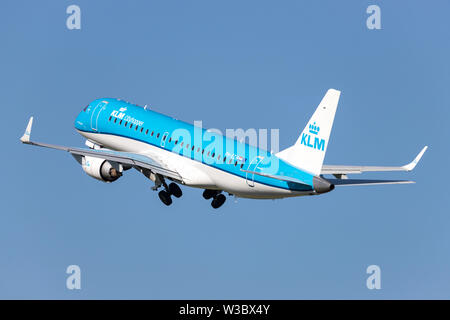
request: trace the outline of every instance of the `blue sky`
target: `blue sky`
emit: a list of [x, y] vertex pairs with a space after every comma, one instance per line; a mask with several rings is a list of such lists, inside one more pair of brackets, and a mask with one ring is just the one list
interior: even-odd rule
[[[448, 186], [450, 95], [449, 1], [233, 1], [77, 1], [1, 1], [0, 10], [2, 124], [0, 128], [3, 143], [0, 228], [0, 298], [54, 298], [63, 299], [92, 298], [185, 299], [246, 298], [262, 299], [339, 298], [450, 298], [450, 224]], [[375, 173], [364, 177], [412, 179], [418, 183], [411, 185], [341, 188], [323, 196], [276, 200], [229, 199], [221, 209], [214, 212], [199, 190], [183, 188], [184, 196], [165, 208], [143, 175], [130, 171], [115, 183], [105, 184], [88, 177], [69, 154], [22, 145], [19, 141], [30, 115], [35, 115], [34, 140], [80, 147], [84, 142], [72, 126], [77, 113], [89, 102], [100, 97], [118, 97], [188, 121], [202, 120], [205, 127], [226, 128], [279, 128], [281, 149], [293, 143], [329, 87], [343, 91], [324, 163], [335, 164], [400, 165], [410, 161], [425, 144], [430, 147], [413, 173]], [[82, 290], [66, 290], [66, 266], [79, 264], [82, 274]], [[66, 29], [66, 8], [73, 3], [81, 7], [81, 30]], [[381, 266], [381, 290], [366, 289], [366, 267], [373, 264]], [[380, 5], [382, 30], [368, 30], [366, 8], [372, 4]]]

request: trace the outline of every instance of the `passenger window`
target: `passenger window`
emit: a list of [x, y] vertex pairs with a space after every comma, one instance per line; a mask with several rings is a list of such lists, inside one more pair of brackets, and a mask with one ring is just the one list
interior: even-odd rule
[[166, 140], [166, 136], [164, 135], [162, 139], [164, 142]]
[[221, 156], [219, 154], [218, 156], [218, 160], [220, 160]]
[[123, 120], [120, 120], [119, 125], [121, 125]]
[[238, 165], [237, 164], [237, 161], [235, 161], [234, 166]]
[[189, 149], [189, 144], [187, 144], [186, 147], [186, 149]]
[[200, 147], [198, 147], [197, 152], [200, 152]]
[[204, 154], [204, 149], [202, 149], [202, 154]]
[[109, 118], [109, 121], [111, 121], [112, 117], [111, 115]]
[[125, 122], [124, 126], [127, 127], [128, 123], [129, 122]]
[[216, 156], [215, 155], [214, 151], [212, 154], [212, 157]]
[[210, 151], [208, 151], [207, 154], [208, 157], [210, 155]]
[[152, 131], [151, 134], [152, 137], [154, 135], [154, 131]]
[[145, 133], [147, 135], [149, 130], [148, 128]]
[[177, 139], [175, 142], [175, 146], [178, 142], [178, 141]]
[[134, 127], [133, 126], [132, 122], [130, 125], [130, 128]]
[[243, 164], [241, 164], [240, 166], [241, 170], [243, 168]]
[[169, 138], [169, 144], [172, 140], [172, 138]]
[[185, 142], [181, 142], [180, 146], [182, 147], [184, 143]]
[[160, 134], [158, 132], [156, 138], [159, 138]]
[[194, 151], [194, 146], [192, 146], [191, 151]]
[[115, 124], [117, 122], [117, 118], [115, 118], [114, 121]]
[[223, 159], [224, 163], [226, 163], [226, 155]]
[[137, 131], [138, 130], [138, 126], [136, 124], [135, 130]]
[[142, 133], [143, 132], [143, 128], [142, 126], [140, 132]]

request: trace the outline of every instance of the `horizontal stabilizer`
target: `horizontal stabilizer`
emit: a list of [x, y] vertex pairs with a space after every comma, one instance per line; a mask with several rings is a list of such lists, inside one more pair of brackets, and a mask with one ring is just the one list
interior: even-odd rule
[[415, 183], [414, 181], [402, 180], [377, 180], [357, 179], [327, 179], [329, 182], [336, 186], [345, 186], [366, 185], [371, 185], [390, 184], [406, 184]]

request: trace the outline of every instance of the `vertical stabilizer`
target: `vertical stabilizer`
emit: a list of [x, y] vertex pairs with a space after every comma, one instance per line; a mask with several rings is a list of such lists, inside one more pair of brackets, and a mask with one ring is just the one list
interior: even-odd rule
[[340, 95], [340, 91], [333, 89], [329, 89], [322, 100], [294, 145], [276, 154], [281, 159], [299, 168], [317, 176], [320, 175], [323, 162], [328, 144], [331, 131]]

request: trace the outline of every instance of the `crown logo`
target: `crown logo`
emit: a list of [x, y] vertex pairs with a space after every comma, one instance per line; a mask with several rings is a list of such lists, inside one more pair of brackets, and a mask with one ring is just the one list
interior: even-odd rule
[[320, 129], [320, 127], [318, 126], [316, 126], [316, 122], [313, 122], [315, 123], [309, 125], [309, 132], [312, 134], [317, 135], [319, 133]]

